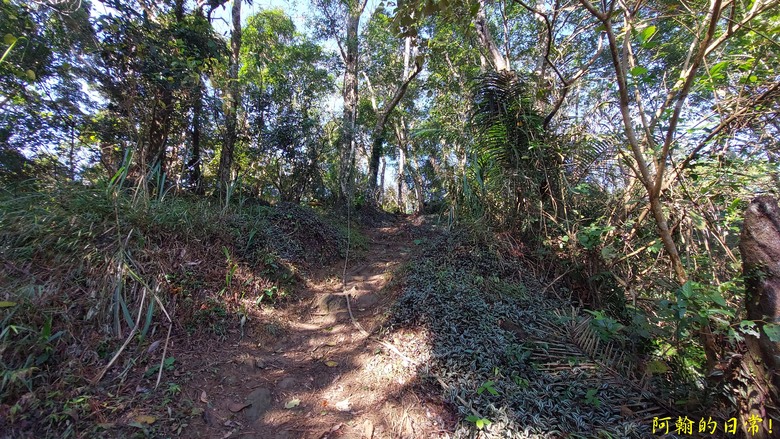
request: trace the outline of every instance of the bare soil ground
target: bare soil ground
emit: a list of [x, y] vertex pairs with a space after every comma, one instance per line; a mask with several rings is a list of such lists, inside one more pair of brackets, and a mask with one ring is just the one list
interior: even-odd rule
[[[440, 391], [418, 378], [417, 371], [423, 369], [427, 358], [421, 348], [426, 335], [423, 329], [388, 331], [385, 325], [391, 307], [401, 288], [401, 281], [394, 277], [403, 264], [414, 259], [416, 237], [427, 232], [417, 219], [404, 219], [386, 227], [378, 227], [365, 231], [370, 243], [367, 250], [349, 259], [346, 269], [346, 287], [342, 284], [343, 260], [304, 274], [306, 283], [290, 302], [278, 308], [265, 308], [250, 317], [243, 334], [234, 331], [224, 341], [215, 337], [193, 341], [191, 346], [176, 347], [178, 373], [184, 375], [183, 396], [194, 400], [193, 416], [181, 432], [183, 436], [195, 438], [226, 438], [231, 437], [273, 439], [293, 438], [310, 439], [341, 438], [445, 438], [454, 429], [457, 419], [452, 410], [439, 396]], [[350, 315], [346, 299], [348, 295], [354, 322]]]

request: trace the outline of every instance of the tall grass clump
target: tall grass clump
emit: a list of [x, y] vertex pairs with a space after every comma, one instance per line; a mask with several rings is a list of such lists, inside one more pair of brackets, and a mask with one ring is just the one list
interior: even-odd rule
[[92, 412], [82, 398], [113, 395], [129, 380], [138, 379], [137, 362], [153, 342], [161, 346], [157, 353], [158, 373], [140, 377], [153, 389], [159, 382], [170, 334], [191, 335], [195, 332], [213, 331], [238, 322], [238, 311], [250, 304], [261, 307], [291, 292], [297, 280], [296, 267], [337, 257], [348, 239], [337, 227], [321, 219], [311, 209], [295, 205], [251, 206], [155, 189], [165, 187], [164, 179], [151, 180], [157, 184], [128, 185], [120, 176], [107, 183], [91, 185], [31, 180], [0, 188], [0, 397], [0, 405], [11, 408], [9, 422], [60, 432], [73, 428], [74, 410], [83, 410], [74, 418], [88, 423]]

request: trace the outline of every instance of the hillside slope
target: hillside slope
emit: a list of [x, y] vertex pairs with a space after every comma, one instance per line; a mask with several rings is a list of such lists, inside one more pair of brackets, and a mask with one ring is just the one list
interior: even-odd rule
[[642, 372], [599, 319], [572, 307], [564, 292], [543, 283], [500, 243], [463, 229], [444, 230], [432, 217], [397, 218], [363, 213], [371, 227], [341, 224], [309, 208], [285, 203], [274, 206], [227, 206], [182, 198], [150, 200], [95, 188], [39, 188], [4, 195], [0, 219], [2, 254], [2, 347], [4, 372], [0, 425], [9, 437], [173, 437], [342, 438], [493, 437], [646, 437], [654, 416], [677, 414], [651, 393], [653, 375]]

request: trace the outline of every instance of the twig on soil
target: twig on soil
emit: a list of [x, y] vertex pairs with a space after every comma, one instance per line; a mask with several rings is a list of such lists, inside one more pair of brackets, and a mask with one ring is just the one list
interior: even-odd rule
[[347, 293], [345, 293], [345, 297], [350, 318], [353, 324], [359, 331], [364, 337], [369, 337], [370, 335], [355, 318], [352, 312], [350, 301], [350, 295]]
[[[162, 302], [157, 294], [153, 293], [154, 297], [168, 320], [168, 331], [161, 360], [160, 367], [158, 371], [158, 375], [155, 387], [155, 391], [157, 389], [160, 383], [166, 357], [168, 344], [169, 344], [170, 336], [173, 325], [172, 319]], [[157, 288], [159, 289], [159, 284], [157, 284]], [[174, 306], [175, 304], [175, 295], [174, 297]]]
[[160, 383], [161, 379], [162, 372], [164, 367], [164, 362], [166, 357], [167, 349], [169, 343], [172, 326], [172, 322], [169, 322], [167, 335], [161, 360], [160, 367], [158, 371], [158, 375], [155, 387], [155, 391], [157, 389]]

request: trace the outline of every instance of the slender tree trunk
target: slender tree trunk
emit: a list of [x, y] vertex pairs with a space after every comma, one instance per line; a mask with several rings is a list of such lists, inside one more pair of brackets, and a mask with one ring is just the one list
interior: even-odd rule
[[148, 151], [146, 155], [148, 170], [159, 168], [159, 173], [162, 174], [166, 172], [166, 153], [171, 115], [172, 99], [172, 93], [168, 90], [162, 90], [162, 96], [154, 107], [149, 132], [148, 147]]
[[222, 191], [230, 185], [234, 152], [237, 135], [238, 110], [240, 99], [240, 87], [238, 83], [238, 74], [241, 43], [241, 6], [242, 0], [233, 0], [232, 13], [231, 54], [225, 103], [226, 130], [218, 168], [219, 186]]
[[195, 194], [203, 195], [203, 191], [201, 167], [201, 124], [203, 89], [202, 79], [200, 77], [194, 95], [193, 104], [192, 137], [191, 135], [192, 146], [190, 159], [187, 165], [189, 173], [189, 181]]
[[[186, 172], [186, 131], [183, 131], [180, 135], [181, 140], [177, 144], [177, 151], [175, 151], [173, 156], [175, 161], [180, 156], [179, 151], [184, 150], [184, 154], [182, 157], [182, 165], [176, 167], [181, 170], [176, 179], [176, 191], [180, 190], [182, 180], [187, 175]], [[177, 23], [181, 23], [184, 17], [184, 6], [185, 0], [174, 0], [174, 15]]]
[[378, 198], [378, 172], [380, 161], [383, 151], [383, 145], [385, 140], [384, 126], [386, 121], [380, 120], [375, 128], [381, 130], [380, 132], [375, 132], [372, 142], [371, 152], [369, 162], [369, 178], [367, 192], [369, 202], [375, 203]]
[[70, 136], [70, 144], [68, 161], [69, 163], [69, 176], [71, 181], [75, 181], [76, 168], [75, 159], [75, 127], [71, 125], [70, 130], [71, 131]]
[[174, 14], [177, 21], [177, 22], [181, 22], [183, 18], [184, 14], [184, 0], [175, 0], [174, 5]]
[[[147, 162], [142, 164], [149, 165], [149, 171], [158, 167], [160, 176], [165, 173], [167, 169], [166, 154], [167, 146], [170, 130], [171, 119], [173, 114], [174, 99], [173, 92], [168, 84], [163, 84], [158, 89], [160, 96], [158, 101], [154, 104], [152, 112], [152, 118], [149, 130], [148, 147], [148, 151], [143, 158]], [[184, 0], [176, 0], [174, 6], [174, 15], [177, 22], [181, 23], [184, 13]]]
[[422, 189], [422, 179], [416, 167], [411, 159], [415, 155], [409, 153], [408, 128], [405, 119], [401, 117], [400, 123], [395, 127], [399, 145], [399, 179], [398, 183], [399, 205], [402, 201], [402, 196], [401, 198], [404, 176], [404, 169], [408, 169], [409, 174], [412, 179], [414, 187], [416, 201], [415, 212], [422, 213], [424, 206], [424, 193]]
[[369, 202], [376, 202], [377, 196], [377, 180], [380, 157], [382, 156], [386, 133], [386, 124], [390, 114], [398, 104], [405, 94], [411, 81], [420, 73], [423, 65], [419, 62], [415, 62], [415, 70], [410, 74], [409, 64], [411, 55], [411, 38], [407, 37], [405, 44], [405, 53], [404, 57], [405, 61], [404, 74], [402, 81], [397, 87], [393, 96], [389, 103], [379, 112], [374, 129], [374, 134], [369, 164]]
[[416, 198], [416, 203], [415, 212], [419, 214], [423, 213], [424, 209], [424, 193], [422, 185], [422, 178], [416, 166], [410, 161], [408, 165], [410, 174], [414, 183], [415, 194]]
[[359, 24], [363, 9], [358, 2], [353, 0], [353, 5], [348, 12], [346, 27], [346, 50], [344, 54], [345, 69], [343, 87], [343, 98], [342, 135], [340, 145], [339, 190], [339, 199], [343, 201], [351, 194], [351, 190], [356, 148], [355, 142], [358, 96], [358, 67], [359, 47], [358, 38]]
[[149, 129], [147, 153], [145, 155], [145, 164], [149, 167], [144, 172], [159, 167], [159, 173], [162, 174], [166, 172], [166, 152], [173, 106], [173, 93], [165, 85], [159, 90], [160, 98], [153, 106], [151, 123]]
[[403, 186], [405, 171], [405, 163], [406, 159], [405, 152], [405, 147], [403, 143], [403, 140], [400, 134], [400, 130], [397, 129], [397, 136], [399, 141], [398, 145], [398, 164], [397, 187], [397, 200], [399, 209], [402, 213], [406, 213], [405, 205], [403, 197]]
[[538, 75], [540, 87], [544, 82], [547, 72], [547, 63], [545, 57], [546, 49], [548, 42], [547, 24], [543, 15], [547, 13], [546, 6], [542, 1], [535, 6], [539, 13], [534, 13], [533, 16], [537, 23], [538, 28], [537, 37], [537, 46], [539, 53], [536, 61], [536, 65], [533, 71]]
[[[722, 9], [722, 0], [712, 0], [707, 13], [700, 27], [706, 30], [704, 36], [691, 44], [688, 55], [688, 61], [674, 89], [674, 93], [662, 106], [670, 110], [669, 104], [674, 103], [673, 112], [667, 123], [665, 139], [659, 149], [653, 138], [646, 135], [644, 141], [640, 140], [634, 128], [635, 119], [631, 113], [627, 74], [629, 67], [625, 54], [621, 52], [613, 25], [611, 11], [599, 11], [587, 0], [580, 0], [581, 4], [604, 25], [606, 35], [619, 95], [619, 106], [627, 139], [639, 172], [639, 178], [647, 190], [651, 211], [656, 221], [658, 232], [668, 256], [677, 280], [681, 285], [688, 281], [688, 277], [670, 230], [660, 198], [665, 179], [665, 171], [682, 109], [695, 79], [698, 68], [702, 63], [713, 40]], [[715, 341], [708, 324], [704, 324], [701, 329], [699, 335], [707, 360], [707, 369], [712, 370], [718, 361], [718, 353]], [[654, 171], [652, 171], [645, 157], [646, 151], [659, 150], [653, 156]], [[630, 27], [634, 12], [624, 11], [624, 18]]]
[[379, 189], [379, 196], [378, 200], [380, 205], [384, 202], [384, 195], [385, 179], [386, 161], [384, 157], [382, 157], [381, 162], [380, 180]]

